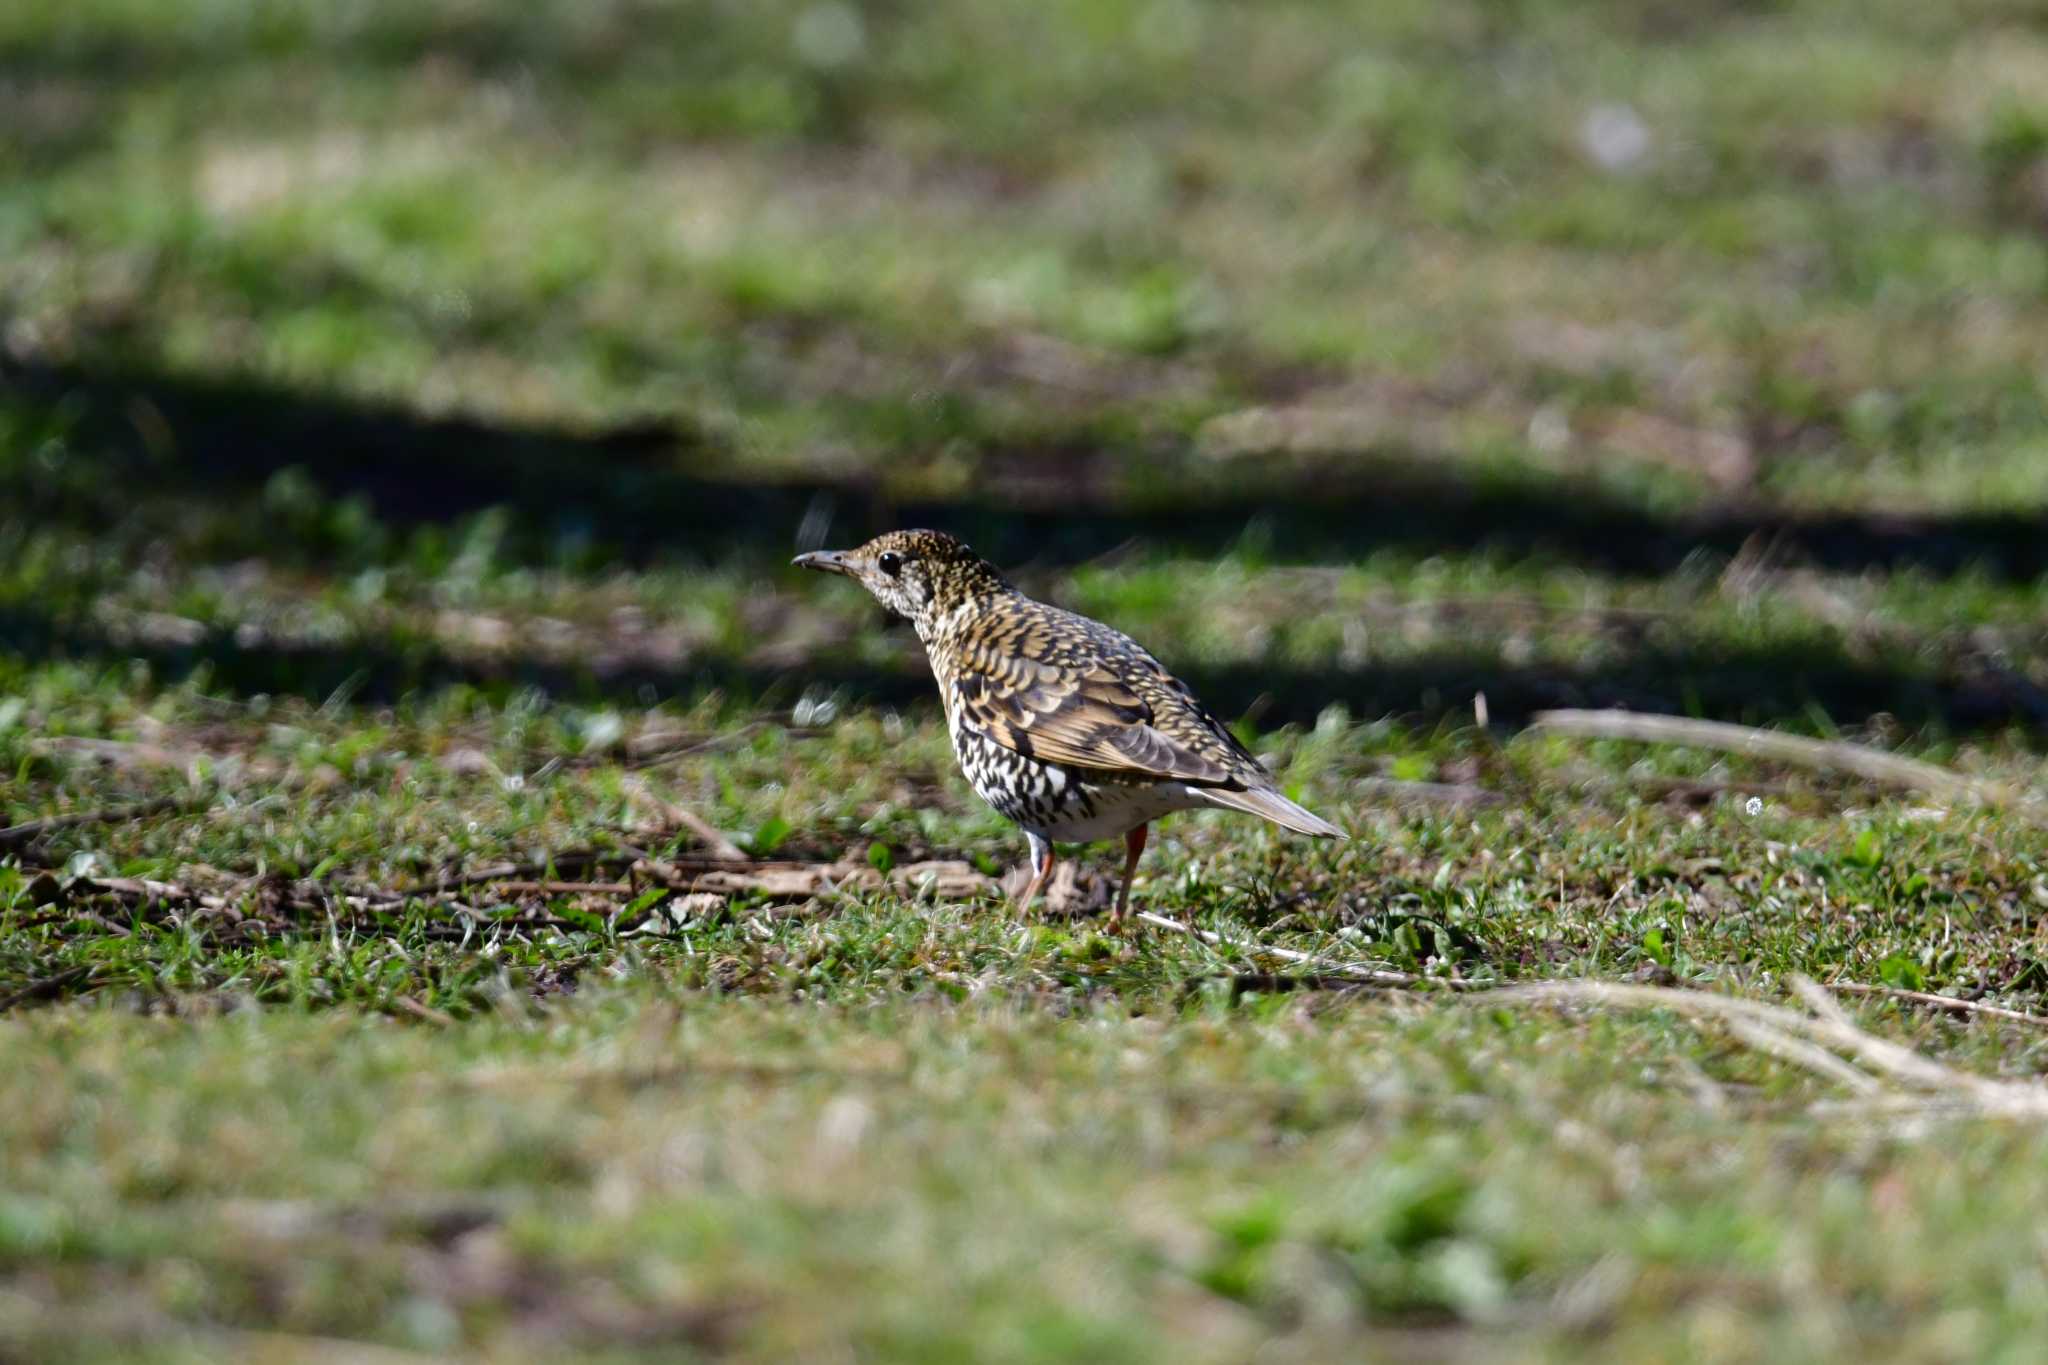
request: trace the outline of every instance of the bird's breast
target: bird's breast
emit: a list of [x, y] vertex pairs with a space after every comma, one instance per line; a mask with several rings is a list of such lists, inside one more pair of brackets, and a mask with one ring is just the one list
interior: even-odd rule
[[1062, 842], [1086, 842], [1113, 837], [1161, 815], [1204, 804], [1179, 782], [1123, 782], [1102, 780], [1101, 775], [1025, 756], [1001, 745], [968, 724], [954, 724], [955, 751], [963, 773], [978, 795], [1001, 815], [1025, 828]]

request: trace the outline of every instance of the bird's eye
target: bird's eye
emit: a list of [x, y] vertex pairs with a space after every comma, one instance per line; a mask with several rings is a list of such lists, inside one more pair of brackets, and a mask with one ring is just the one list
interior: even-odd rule
[[877, 559], [877, 564], [881, 571], [892, 577], [899, 575], [902, 565], [902, 558], [897, 552], [883, 552]]

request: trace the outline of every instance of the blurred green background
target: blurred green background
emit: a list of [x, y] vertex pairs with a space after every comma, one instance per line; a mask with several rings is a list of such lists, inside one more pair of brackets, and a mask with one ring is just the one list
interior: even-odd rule
[[[1224, 710], [1310, 720], [1327, 699], [1366, 715], [1461, 710], [1477, 689], [1509, 720], [1544, 701], [1622, 702], [1759, 720], [1879, 714], [1971, 731], [2042, 716], [2040, 575], [2048, 565], [2048, 38], [2029, 4], [699, 4], [24, 4], [0, 17], [1, 564], [8, 639], [302, 693], [508, 677], [601, 693], [763, 692], [803, 674], [898, 701], [921, 695], [915, 660], [836, 604], [820, 619], [780, 566], [791, 550], [917, 522], [954, 528], [1036, 587], [1109, 612], [1209, 685]], [[1673, 629], [1554, 629], [1551, 612], [1620, 603], [1679, 612]], [[1496, 602], [1485, 621], [1380, 619], [1418, 585]], [[473, 616], [557, 616], [573, 643], [447, 616], [451, 602]]]
[[[996, 872], [1022, 845], [958, 780], [916, 641], [849, 587], [788, 568], [791, 553], [917, 523], [960, 532], [1034, 592], [1129, 630], [1186, 678], [1349, 843], [1307, 846], [1241, 820], [1176, 818], [1153, 839], [1139, 901], [1228, 937], [1478, 986], [1561, 976], [1651, 981], [1770, 997], [1796, 972], [1844, 985], [1863, 1024], [1963, 1072], [2032, 1080], [2048, 1066], [2040, 804], [1986, 806], [1748, 759], [1523, 731], [1541, 707], [1622, 705], [1844, 738], [2036, 791], [2048, 704], [2048, 14], [2036, 0], [1382, 0], [1378, 3], [9, 0], [0, 5], [0, 1016], [0, 1354], [29, 1359], [1018, 1359], [2028, 1359], [2045, 1330], [2040, 1130], [1909, 1109], [1672, 1016], [1497, 1008], [1448, 993], [1291, 993], [1270, 959], [1180, 936], [1112, 944], [1088, 920], [1021, 923], [993, 900], [935, 903], [911, 887], [696, 903], [613, 882], [636, 858], [701, 855], [681, 807], [760, 857], [898, 871], [928, 858]], [[2004, 1001], [2003, 1022], [1921, 1009], [1887, 989]], [[451, 882], [508, 863], [536, 882]]]

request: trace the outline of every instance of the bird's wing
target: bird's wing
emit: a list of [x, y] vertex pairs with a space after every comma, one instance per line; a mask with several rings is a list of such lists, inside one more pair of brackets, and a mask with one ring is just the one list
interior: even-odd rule
[[1027, 757], [1131, 777], [1181, 781], [1206, 786], [1243, 786], [1263, 776], [1255, 761], [1179, 682], [1133, 642], [1090, 621], [1048, 611], [961, 649], [951, 697], [964, 719], [1003, 746]]

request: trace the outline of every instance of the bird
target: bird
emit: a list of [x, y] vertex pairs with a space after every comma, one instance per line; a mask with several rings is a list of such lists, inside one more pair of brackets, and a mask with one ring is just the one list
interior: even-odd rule
[[917, 529], [889, 531], [850, 551], [817, 550], [796, 556], [793, 565], [852, 578], [890, 611], [908, 618], [925, 648], [942, 700], [959, 767], [978, 796], [1027, 836], [1031, 874], [1016, 907], [1024, 915], [1054, 869], [1054, 843], [1086, 843], [1123, 836], [1127, 861], [1108, 927], [1119, 932], [1151, 822], [1176, 810], [1220, 808], [1249, 813], [1304, 835], [1343, 839], [1343, 830], [1280, 793], [1272, 776], [1185, 684], [1133, 639], [1106, 624], [1027, 596], [961, 540], [943, 531]]

